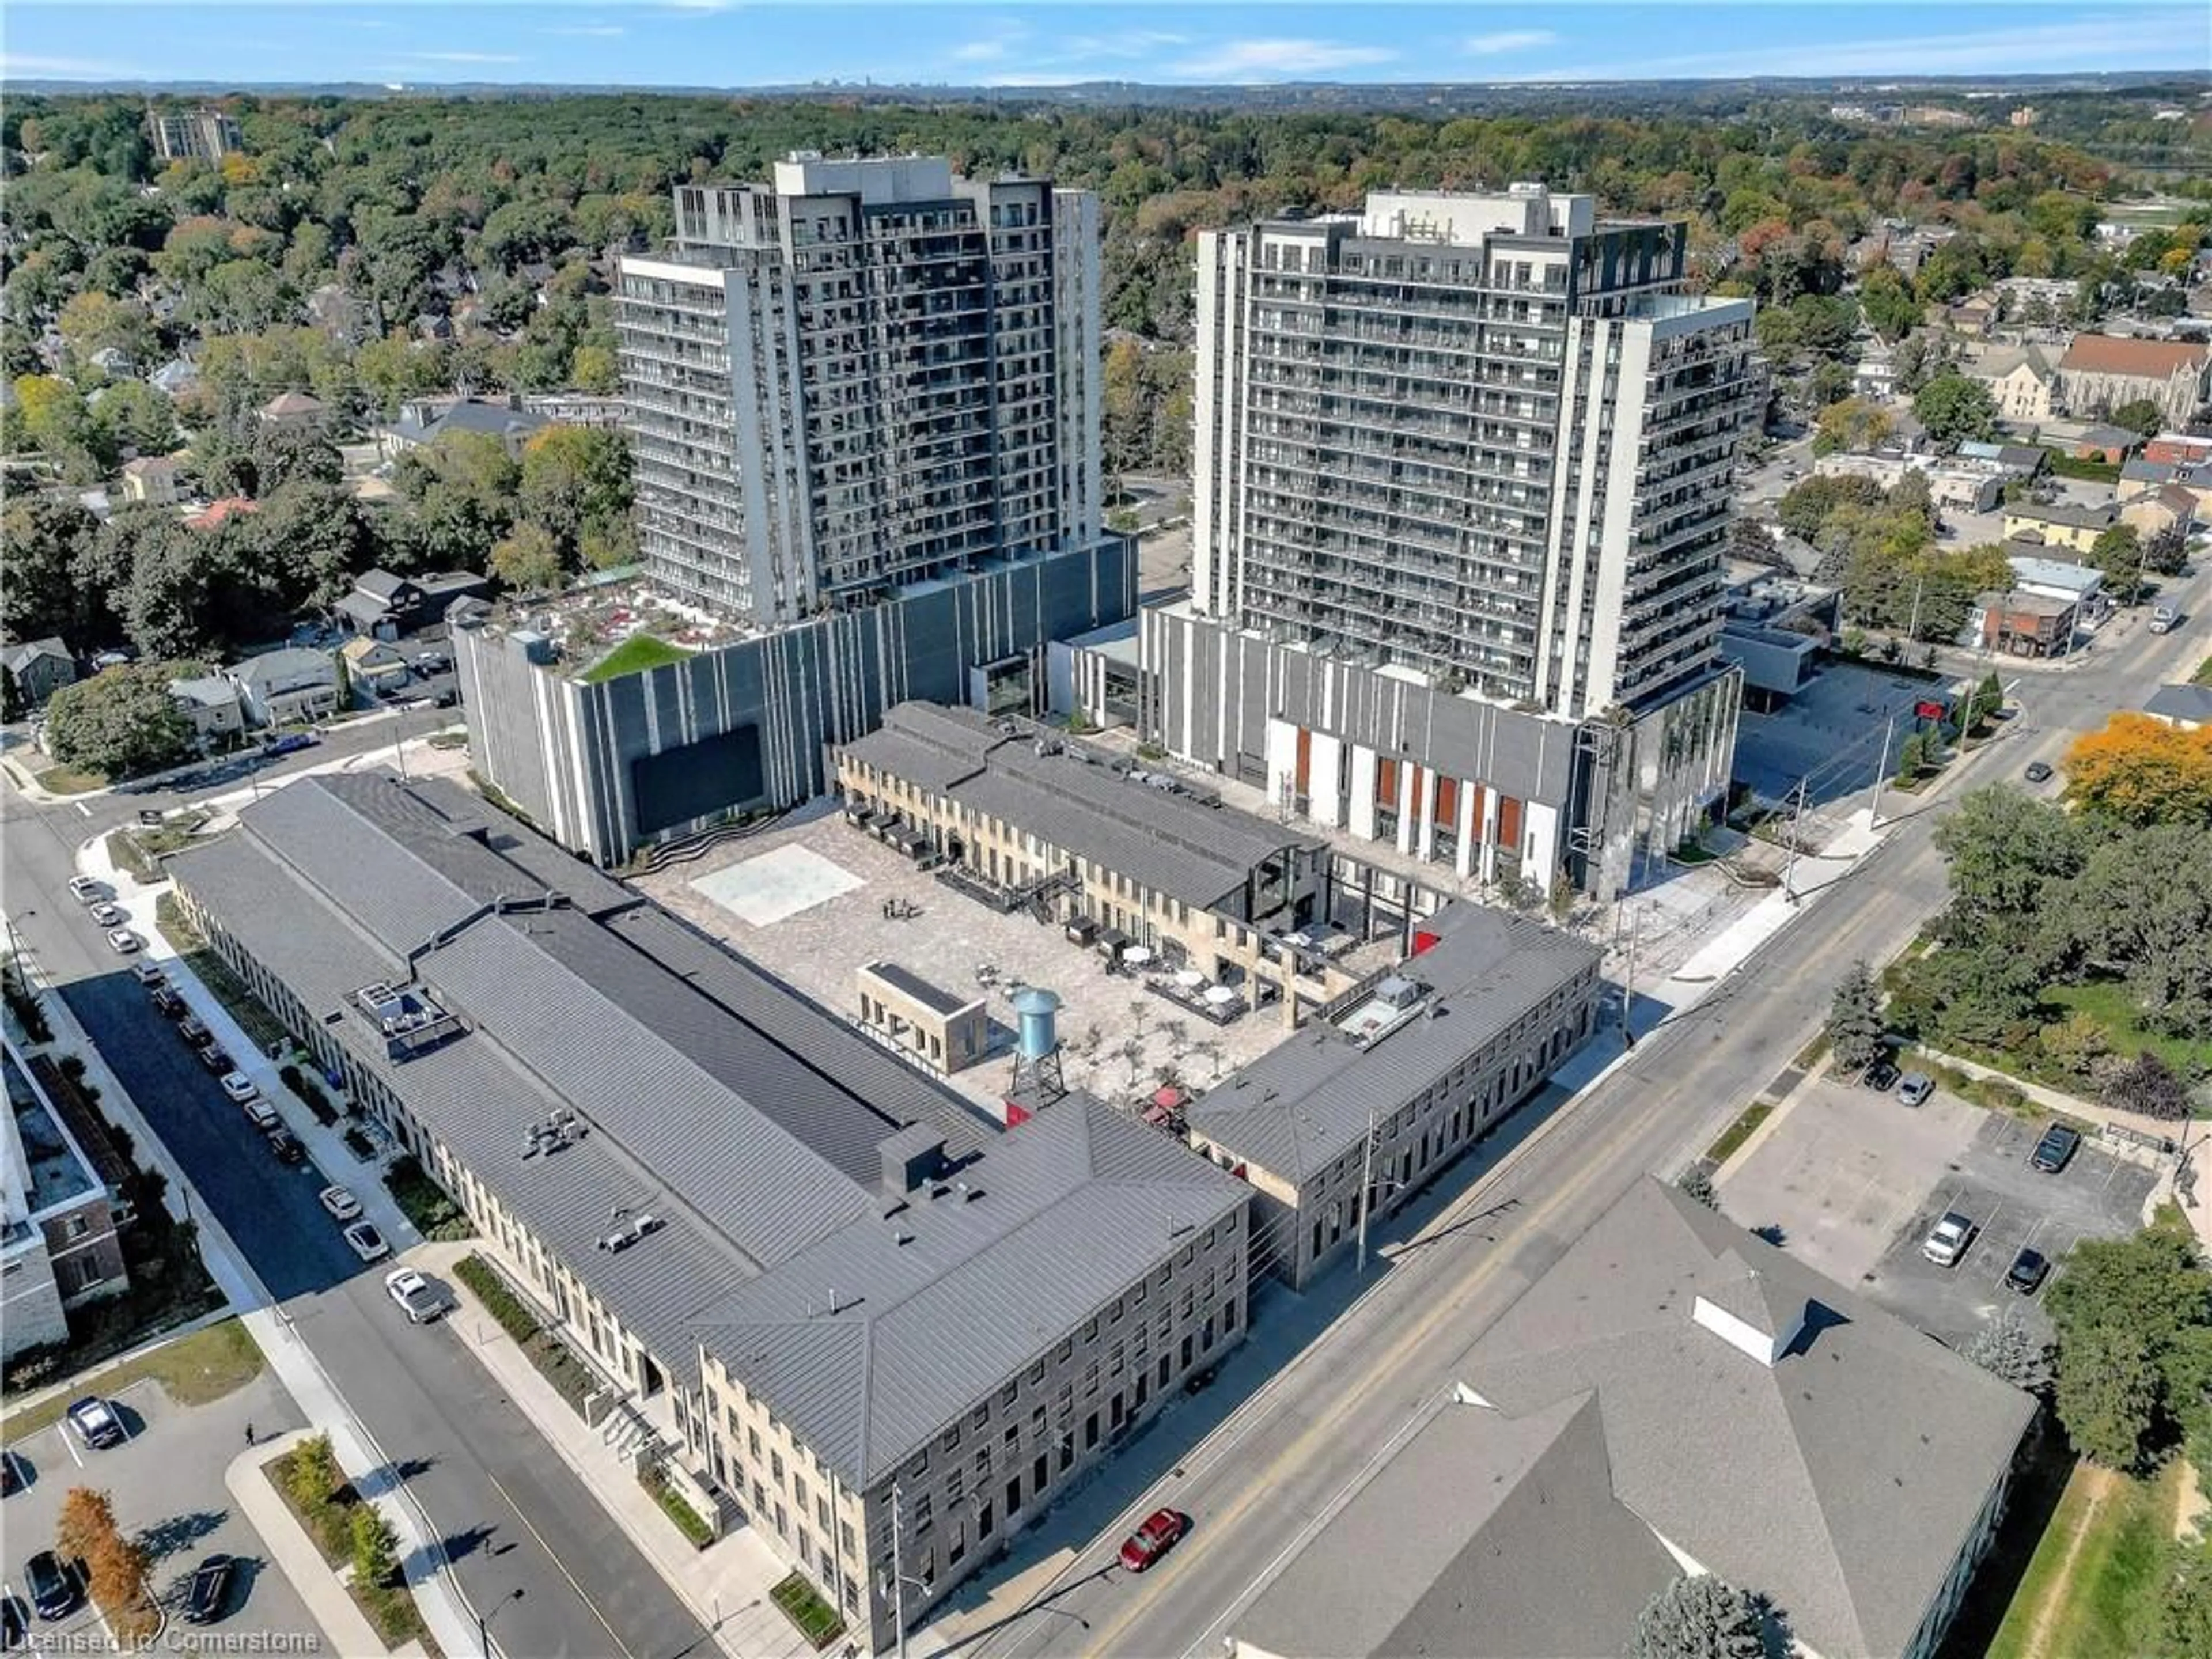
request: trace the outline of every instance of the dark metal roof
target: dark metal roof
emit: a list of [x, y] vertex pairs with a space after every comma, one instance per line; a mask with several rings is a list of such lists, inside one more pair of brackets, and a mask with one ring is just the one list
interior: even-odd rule
[[1297, 1182], [1319, 1172], [1360, 1142], [1371, 1110], [1386, 1117], [1489, 1043], [1555, 992], [1595, 970], [1602, 953], [1595, 946], [1535, 921], [1492, 908], [1455, 902], [1421, 925], [1439, 936], [1437, 945], [1401, 965], [1396, 973], [1429, 988], [1429, 1000], [1415, 1016], [1365, 1048], [1329, 1026], [1313, 1024], [1214, 1087], [1189, 1108], [1187, 1118], [1194, 1133], [1275, 1176]]
[[927, 981], [897, 963], [887, 960], [866, 963], [864, 970], [942, 1017], [950, 1018], [979, 1000], [975, 998], [962, 999]]

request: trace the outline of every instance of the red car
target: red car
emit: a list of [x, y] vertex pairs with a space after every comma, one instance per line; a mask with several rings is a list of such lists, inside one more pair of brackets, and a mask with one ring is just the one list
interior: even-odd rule
[[1119, 1556], [1122, 1567], [1133, 1573], [1142, 1573], [1169, 1551], [1188, 1532], [1190, 1523], [1188, 1517], [1170, 1509], [1162, 1509], [1150, 1516], [1121, 1546]]

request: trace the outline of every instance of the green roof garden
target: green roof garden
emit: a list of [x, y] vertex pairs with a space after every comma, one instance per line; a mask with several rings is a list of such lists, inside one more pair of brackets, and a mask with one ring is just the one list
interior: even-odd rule
[[693, 653], [647, 633], [635, 633], [582, 672], [579, 678], [585, 684], [599, 683], [682, 661]]

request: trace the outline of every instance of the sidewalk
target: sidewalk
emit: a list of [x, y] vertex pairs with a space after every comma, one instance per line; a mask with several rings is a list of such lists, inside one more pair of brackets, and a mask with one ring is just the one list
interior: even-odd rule
[[636, 1478], [628, 1461], [616, 1453], [575, 1412], [452, 1271], [455, 1261], [472, 1253], [499, 1260], [485, 1240], [427, 1243], [408, 1253], [408, 1264], [436, 1276], [455, 1301], [447, 1322], [500, 1389], [552, 1447], [732, 1659], [802, 1659], [814, 1651], [784, 1614], [767, 1601], [768, 1590], [791, 1571], [745, 1526], [702, 1551], [690, 1546]]
[[[337, 1654], [363, 1659], [388, 1651], [265, 1474], [264, 1467], [309, 1437], [307, 1431], [297, 1431], [263, 1442], [236, 1457], [225, 1471], [225, 1486], [266, 1547], [276, 1567], [295, 1587]], [[418, 1643], [410, 1643], [403, 1651], [416, 1655], [422, 1651]]]

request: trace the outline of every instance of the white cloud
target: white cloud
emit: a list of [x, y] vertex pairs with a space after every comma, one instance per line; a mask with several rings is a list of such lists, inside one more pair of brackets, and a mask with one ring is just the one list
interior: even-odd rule
[[0, 78], [109, 79], [147, 79], [148, 71], [141, 68], [110, 61], [59, 57], [0, 53]]
[[1550, 30], [1532, 29], [1500, 31], [1471, 37], [1464, 41], [1462, 49], [1468, 55], [1483, 57], [1511, 54], [1558, 44], [1561, 38], [1557, 33]]
[[732, 9], [738, 0], [663, 0], [663, 10], [678, 15], [698, 17], [712, 15]]
[[1080, 63], [1096, 59], [1123, 59], [1145, 57], [1161, 50], [1190, 44], [1188, 35], [1160, 30], [1135, 29], [1115, 34], [1091, 34], [1071, 37], [1061, 43], [1058, 57], [1063, 61]]
[[1551, 81], [1694, 78], [1906, 76], [2001, 74], [2050, 69], [2081, 70], [2157, 67], [2161, 61], [2160, 33], [2143, 27], [2142, 19], [2100, 18], [1920, 36], [1903, 35], [1832, 42], [1809, 41], [1545, 70], [1538, 78]]
[[1285, 76], [1308, 76], [1390, 62], [1398, 54], [1385, 47], [1302, 39], [1260, 39], [1224, 42], [1173, 65], [1170, 72], [1183, 79], [1236, 82]]
[[551, 27], [541, 29], [540, 33], [551, 36], [609, 38], [625, 36], [626, 31], [622, 26], [610, 25], [576, 25]]
[[527, 61], [519, 55], [466, 51], [408, 52], [401, 55], [413, 61], [462, 64], [513, 64]]

